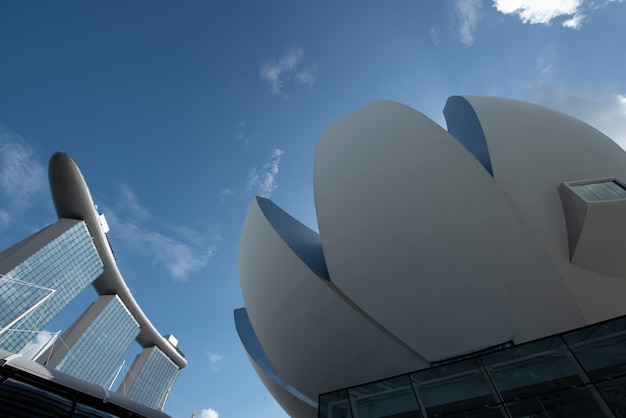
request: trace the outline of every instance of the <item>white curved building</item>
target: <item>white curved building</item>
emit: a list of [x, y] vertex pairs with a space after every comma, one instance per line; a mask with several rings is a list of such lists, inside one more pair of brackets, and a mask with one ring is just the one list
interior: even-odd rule
[[258, 373], [275, 398], [291, 416], [316, 417], [318, 395], [338, 389], [422, 369], [454, 357], [469, 355], [491, 347], [514, 346], [626, 314], [626, 153], [608, 137], [577, 119], [535, 104], [493, 97], [457, 96], [449, 98], [444, 110], [448, 131], [417, 111], [398, 103], [378, 100], [340, 119], [322, 134], [315, 153], [314, 187], [319, 236], [266, 199], [254, 199], [242, 230], [239, 258], [240, 280], [246, 308], [235, 313], [238, 332]]

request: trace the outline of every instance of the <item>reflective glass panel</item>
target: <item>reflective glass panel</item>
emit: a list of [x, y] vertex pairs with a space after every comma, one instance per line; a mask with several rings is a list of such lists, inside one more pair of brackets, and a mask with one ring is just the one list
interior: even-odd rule
[[319, 401], [319, 418], [352, 418], [352, 415], [347, 390], [341, 390], [320, 396]]
[[482, 360], [496, 387], [499, 391], [504, 401], [508, 401], [556, 390], [567, 388], [585, 383], [582, 371], [559, 337], [553, 337], [485, 356]]
[[[158, 347], [154, 346], [153, 347], [144, 349], [136, 358], [131, 369], [128, 373], [136, 373], [134, 381], [125, 396], [133, 400], [155, 409], [162, 409], [169, 393], [175, 382], [178, 377], [180, 371], [177, 365], [165, 354]], [[143, 364], [138, 371], [132, 370], [136, 363], [141, 363], [143, 360]]]
[[569, 418], [591, 418], [610, 417], [612, 416], [603, 404], [598, 394], [594, 388], [590, 386], [541, 394], [524, 399], [512, 401], [507, 404], [507, 408], [512, 418], [566, 417]]
[[356, 416], [360, 418], [381, 418], [385, 417], [402, 418], [422, 418], [417, 401], [413, 392], [409, 378], [406, 375], [390, 379], [351, 389], [349, 389], [350, 399], [356, 411]]
[[56, 291], [44, 304], [12, 326], [15, 329], [29, 330], [31, 332], [6, 332], [0, 336], [0, 348], [17, 353], [66, 306], [103, 272], [103, 265], [84, 221], [61, 219], [59, 221], [18, 244], [34, 239], [42, 242], [42, 246], [5, 274], [5, 279], [0, 281], [0, 325], [4, 325], [26, 311], [29, 306], [49, 292], [38, 292], [28, 291], [28, 286], [16, 286], [17, 280], [32, 284]]
[[614, 413], [616, 417], [626, 417], [626, 377], [622, 377], [624, 378], [609, 381], [605, 383], [597, 385], [598, 390], [610, 408]]
[[584, 199], [588, 201], [596, 201], [600, 200], [598, 197], [585, 187], [585, 185], [574, 185], [570, 186], [576, 193]]
[[[92, 305], [87, 312], [92, 313], [98, 311], [97, 315], [83, 332], [56, 367], [56, 369], [92, 383], [98, 384], [106, 387], [110, 382], [111, 374], [140, 331], [139, 324], [128, 310], [119, 297], [115, 296], [101, 296], [97, 304]], [[99, 304], [105, 304], [99, 312]]]
[[585, 370], [592, 381], [598, 381], [625, 374], [626, 370], [626, 317], [621, 319], [588, 327], [564, 334], [563, 338], [569, 347]]
[[620, 184], [615, 181], [611, 181], [611, 182], [604, 183], [610, 188], [617, 194], [622, 198], [626, 198], [626, 189]]
[[508, 417], [503, 407], [499, 405], [490, 405], [488, 406], [480, 407], [475, 409], [460, 411], [438, 415], [429, 415], [433, 417], [458, 418], [495, 418]]
[[622, 199], [626, 198], [626, 190], [619, 184], [614, 181], [607, 182], [591, 183], [570, 186], [573, 190], [585, 199], [589, 201], [609, 200]]
[[[460, 416], [502, 416], [498, 408], [488, 408], [498, 402], [497, 394], [488, 379], [478, 359], [472, 359], [461, 362], [424, 370], [411, 374], [411, 379], [422, 405], [429, 416], [447, 414], [454, 412], [463, 412]], [[469, 411], [477, 408], [481, 410], [474, 413], [485, 415], [467, 415]]]

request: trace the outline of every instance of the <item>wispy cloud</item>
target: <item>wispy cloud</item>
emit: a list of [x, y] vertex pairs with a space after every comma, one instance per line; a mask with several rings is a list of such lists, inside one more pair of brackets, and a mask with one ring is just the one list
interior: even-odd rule
[[252, 139], [258, 136], [258, 132], [249, 132], [248, 121], [242, 119], [237, 125], [235, 131], [235, 140], [242, 143], [249, 144]]
[[137, 236], [143, 243], [147, 244], [154, 257], [154, 261], [165, 266], [171, 277], [178, 280], [184, 280], [190, 273], [201, 270], [213, 256], [216, 250], [216, 246], [212, 245], [205, 247], [199, 247], [183, 241], [177, 238], [172, 237], [153, 231], [143, 231], [136, 228]]
[[523, 23], [550, 25], [555, 19], [562, 18], [561, 26], [574, 29], [580, 29], [587, 15], [594, 10], [600, 9], [615, 1], [613, 0], [595, 1], [573, 0], [544, 0], [540, 1], [532, 0], [494, 0], [494, 7], [500, 12], [504, 14], [516, 14]]
[[431, 28], [430, 33], [430, 37], [432, 41], [435, 46], [439, 46], [440, 42], [440, 39], [438, 31], [434, 28]]
[[474, 31], [480, 17], [481, 0], [456, 0], [455, 4], [455, 8], [459, 24], [459, 29], [460, 41], [466, 46], [471, 46], [474, 42]]
[[558, 72], [558, 67], [557, 67], [559, 48], [557, 43], [553, 42], [547, 42], [541, 49], [537, 54], [536, 63], [536, 68], [541, 74], [543, 80], [550, 78], [548, 77], [556, 76]]
[[[217, 250], [217, 246], [221, 238], [217, 227], [207, 227], [204, 233], [191, 228], [163, 224], [155, 221], [147, 210], [142, 206], [133, 190], [127, 184], [121, 184], [119, 188], [119, 195], [115, 208], [109, 208], [105, 214], [111, 227], [111, 235], [134, 250], [151, 258], [153, 263], [163, 266], [171, 278], [178, 281], [184, 281], [191, 274], [204, 268]], [[124, 213], [124, 218], [120, 217], [117, 213]]]
[[312, 86], [315, 84], [316, 78], [314, 74], [314, 69], [310, 68], [312, 69], [307, 69], [301, 70], [296, 73], [295, 80], [298, 83], [310, 86]]
[[249, 143], [248, 137], [246, 132], [247, 126], [247, 121], [245, 120], [241, 120], [237, 125], [235, 134], [235, 138], [237, 141]]
[[19, 135], [0, 125], [0, 190], [1, 204], [6, 207], [0, 209], [0, 226], [11, 221], [11, 213], [21, 212], [31, 205], [35, 196], [43, 192], [46, 187], [46, 176], [44, 167], [30, 145]]
[[200, 418], [219, 418], [219, 415], [217, 411], [211, 408], [207, 408], [209, 409], [204, 409], [200, 410], [199, 417]]
[[261, 168], [254, 167], [249, 174], [246, 184], [246, 192], [253, 192], [257, 195], [269, 198], [278, 186], [276, 180], [279, 170], [279, 164], [284, 151], [276, 148], [271, 155], [266, 161]]
[[582, 24], [583, 20], [585, 16], [582, 14], [574, 14], [572, 17], [566, 20], [562, 23], [562, 26], [574, 29], [579, 29]]
[[120, 182], [119, 186], [119, 190], [120, 194], [119, 198], [124, 206], [125, 212], [124, 211], [125, 216], [131, 217], [132, 219], [140, 221], [150, 218], [150, 214], [148, 210], [141, 205], [134, 191], [126, 184]]
[[558, 110], [582, 120], [598, 129], [617, 142], [622, 148], [626, 149], [626, 95], [609, 89], [601, 92], [574, 90], [567, 89], [565, 86], [559, 85], [533, 84], [528, 87], [527, 98], [533, 101]]
[[315, 72], [316, 66], [302, 67], [301, 63], [304, 56], [304, 49], [299, 46], [292, 46], [285, 51], [282, 56], [277, 59], [271, 59], [264, 62], [261, 66], [259, 74], [260, 79], [267, 82], [271, 93], [286, 98], [288, 94], [283, 90], [286, 84], [293, 83], [311, 86], [315, 85], [316, 79]]
[[207, 354], [211, 363], [214, 364], [218, 362], [223, 360], [223, 356], [219, 354], [210, 352], [207, 351], [206, 355]]
[[220, 371], [219, 363], [224, 360], [224, 356], [216, 351], [216, 347], [213, 345], [211, 345], [208, 350], [204, 351], [209, 361], [209, 367], [212, 372], [216, 372]]
[[234, 192], [229, 188], [225, 188], [227, 189], [224, 189], [220, 192], [219, 197], [220, 203], [224, 203], [228, 197], [230, 197], [234, 196]]
[[8, 226], [10, 221], [10, 217], [9, 212], [8, 212], [5, 210], [0, 208], [0, 228], [2, 228]]

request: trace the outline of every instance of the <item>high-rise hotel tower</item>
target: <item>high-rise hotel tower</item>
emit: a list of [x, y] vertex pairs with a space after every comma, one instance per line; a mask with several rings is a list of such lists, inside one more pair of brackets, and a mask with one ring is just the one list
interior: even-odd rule
[[[59, 220], [0, 253], [0, 354], [3, 358], [0, 376], [0, 398], [5, 406], [10, 404], [9, 399], [15, 398], [16, 387], [24, 388], [24, 382], [17, 377], [22, 377], [30, 382], [33, 376], [22, 376], [37, 370], [51, 370], [54, 382], [70, 382], [74, 394], [67, 398], [76, 399], [75, 391], [90, 399], [87, 403], [98, 410], [100, 405], [86, 394], [94, 384], [103, 387], [105, 394], [101, 404], [121, 399], [122, 404], [131, 399], [129, 410], [137, 412], [138, 404], [157, 410], [162, 409], [181, 369], [186, 366], [187, 361], [175, 345], [176, 339], [162, 337], [138, 305], [119, 272], [107, 237], [108, 227], [104, 216], [98, 213], [84, 179], [75, 162], [65, 153], [57, 152], [50, 158], [49, 177], [53, 201]], [[34, 357], [40, 366], [20, 356], [27, 343], [90, 284], [100, 295], [57, 340], [43, 347]], [[116, 393], [110, 392], [111, 380], [128, 349], [135, 340], [142, 348]], [[41, 382], [37, 390], [50, 390], [47, 382]], [[84, 382], [85, 393], [81, 393], [81, 384], [66, 375], [77, 378]], [[72, 400], [71, 410], [81, 409]], [[50, 407], [42, 404], [42, 410]]]

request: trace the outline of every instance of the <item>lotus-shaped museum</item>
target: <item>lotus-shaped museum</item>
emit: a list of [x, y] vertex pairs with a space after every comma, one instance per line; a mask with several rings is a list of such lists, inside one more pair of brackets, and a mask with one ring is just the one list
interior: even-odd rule
[[542, 106], [509, 99], [472, 96], [452, 96], [444, 108], [447, 130], [412, 108], [390, 101], [376, 101], [338, 120], [322, 134], [315, 153], [314, 190], [319, 234], [303, 225], [268, 199], [258, 197], [253, 200], [242, 230], [239, 252], [240, 283], [246, 307], [235, 311], [236, 328], [252, 364], [272, 395], [291, 416], [314, 417], [320, 393], [430, 367], [434, 363], [504, 344], [518, 344], [626, 314], [626, 156], [623, 150], [601, 132], [578, 120]]

